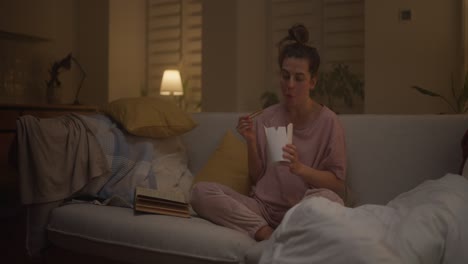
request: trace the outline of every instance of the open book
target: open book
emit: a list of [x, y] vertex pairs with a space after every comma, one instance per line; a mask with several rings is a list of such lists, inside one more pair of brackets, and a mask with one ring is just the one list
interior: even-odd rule
[[136, 187], [135, 192], [135, 198], [134, 207], [135, 211], [168, 215], [174, 216], [185, 217], [189, 218], [190, 216], [188, 203], [185, 200], [183, 193], [175, 190], [170, 192], [153, 189], [150, 189], [142, 187]]

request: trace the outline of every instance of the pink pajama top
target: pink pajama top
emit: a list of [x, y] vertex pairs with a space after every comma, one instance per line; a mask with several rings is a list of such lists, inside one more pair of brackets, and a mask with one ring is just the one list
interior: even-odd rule
[[[292, 174], [287, 166], [276, 163], [272, 163], [268, 164], [266, 135], [264, 127], [272, 127], [285, 126], [291, 122], [288, 119], [285, 106], [282, 104], [277, 104], [265, 109], [262, 114], [254, 120], [254, 124], [256, 131], [259, 154], [265, 168], [263, 174], [252, 189], [252, 197], [256, 199], [260, 204], [262, 214], [266, 219], [269, 224], [275, 227], [280, 223], [286, 211], [296, 204], [303, 198], [306, 191], [315, 187], [309, 186], [300, 176]], [[297, 147], [300, 161], [306, 165], [319, 170], [324, 170], [332, 172], [338, 178], [344, 180], [346, 173], [346, 159], [344, 131], [335, 113], [325, 106], [323, 106], [318, 115], [311, 116], [307, 126], [303, 128], [293, 128], [293, 144]]]

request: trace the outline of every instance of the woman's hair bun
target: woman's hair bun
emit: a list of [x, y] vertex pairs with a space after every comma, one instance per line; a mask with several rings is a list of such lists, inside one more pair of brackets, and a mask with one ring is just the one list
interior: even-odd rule
[[309, 33], [307, 29], [304, 25], [300, 24], [294, 24], [288, 31], [289, 39], [296, 41], [301, 44], [306, 44], [309, 40]]
[[308, 60], [309, 66], [309, 71], [312, 77], [317, 75], [320, 64], [320, 57], [316, 48], [308, 45], [309, 37], [309, 33], [306, 27], [302, 24], [294, 24], [288, 31], [288, 35], [283, 38], [278, 44], [278, 52], [279, 50], [278, 59], [279, 67], [281, 68], [285, 58], [303, 58]]

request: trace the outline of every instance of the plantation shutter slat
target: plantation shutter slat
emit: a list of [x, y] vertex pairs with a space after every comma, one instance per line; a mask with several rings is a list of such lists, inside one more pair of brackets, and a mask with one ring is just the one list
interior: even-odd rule
[[186, 105], [188, 111], [199, 111], [199, 106], [201, 98], [201, 57], [202, 11], [202, 4], [201, 0], [148, 0], [147, 43], [148, 56], [147, 60], [148, 72], [147, 76], [149, 94], [159, 94], [160, 86], [162, 75], [165, 69], [174, 68], [180, 69], [183, 81], [188, 80], [184, 98]]
[[322, 29], [322, 0], [295, 0], [291, 1], [285, 0], [270, 0], [271, 14], [271, 41], [272, 45], [271, 62], [271, 66], [270, 66], [272, 78], [270, 85], [275, 91], [279, 91], [279, 69], [277, 59], [278, 53], [278, 49], [277, 45], [282, 38], [286, 36], [288, 30], [293, 24], [300, 23], [308, 28], [310, 36], [309, 43], [320, 51], [321, 47]]
[[279, 71], [277, 61], [278, 50], [276, 44], [287, 34], [287, 30], [295, 23], [302, 23], [308, 28], [310, 36], [309, 40], [309, 44], [317, 48], [321, 57], [321, 71], [325, 71], [330, 70], [335, 64], [342, 63], [347, 64], [352, 72], [364, 77], [364, 18], [365, 16], [363, 0], [269, 0], [271, 12], [271, 33], [272, 52], [270, 56], [272, 77], [271, 85], [277, 92], [279, 89]]
[[335, 64], [340, 63], [344, 63], [349, 66], [352, 72], [364, 76], [364, 22], [364, 0], [324, 0], [323, 39], [323, 49], [322, 53], [324, 57], [324, 67], [329, 69]]
[[[331, 67], [328, 56], [332, 62], [340, 61], [341, 57], [345, 61], [355, 61], [359, 58], [362, 66], [364, 59], [364, 0], [297, 0], [293, 1], [287, 0], [271, 0], [272, 43], [278, 43], [283, 36], [287, 33], [287, 29], [291, 27], [294, 23], [302, 23], [308, 28], [310, 35], [310, 44], [316, 47], [319, 51], [325, 68]], [[352, 70], [363, 74], [363, 67]], [[277, 64], [276, 59], [273, 59], [273, 69], [277, 68]], [[273, 55], [277, 56], [277, 49], [275, 45], [273, 48]]]

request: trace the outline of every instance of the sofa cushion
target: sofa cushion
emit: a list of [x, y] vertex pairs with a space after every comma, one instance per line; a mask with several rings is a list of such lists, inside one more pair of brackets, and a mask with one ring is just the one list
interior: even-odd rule
[[225, 134], [221, 142], [205, 165], [195, 177], [194, 182], [195, 183], [203, 181], [210, 182], [216, 182], [230, 187], [240, 193], [246, 195], [250, 192], [250, 180], [248, 175], [247, 154], [247, 149], [246, 144], [237, 137], [229, 130]]
[[227, 130], [231, 130], [234, 131], [240, 114], [232, 112], [228, 113], [208, 112], [200, 112], [198, 113], [193, 113], [192, 117], [197, 124], [199, 125], [189, 132], [182, 135], [182, 138], [186, 147], [189, 160], [189, 168], [195, 176], [207, 162], [222, 140]]
[[156, 260], [160, 263], [206, 263], [212, 261], [223, 263], [237, 263], [242, 262], [247, 249], [253, 246], [256, 242], [248, 236], [236, 231], [216, 225], [199, 217], [183, 218], [152, 214], [135, 214], [133, 210], [128, 208], [87, 204], [69, 204], [52, 210], [48, 227], [48, 236], [52, 243], [70, 250], [75, 250], [79, 249], [79, 253], [97, 255], [116, 260], [121, 260], [131, 263], [148, 263]]
[[174, 103], [162, 97], [138, 97], [136, 98], [122, 98], [111, 102], [103, 107], [103, 111], [111, 117], [118, 123], [124, 127], [128, 133], [139, 136], [154, 138], [164, 138], [183, 134], [193, 129], [196, 125], [190, 115], [181, 109]]
[[346, 135], [346, 143], [348, 162], [348, 170], [347, 179], [355, 197], [355, 207], [366, 203], [379, 204], [385, 204], [397, 195], [410, 189], [427, 179], [437, 179], [448, 172], [455, 173], [459, 171], [461, 159], [460, 150], [460, 141], [468, 126], [468, 115], [340, 115], [339, 118], [343, 125]]

